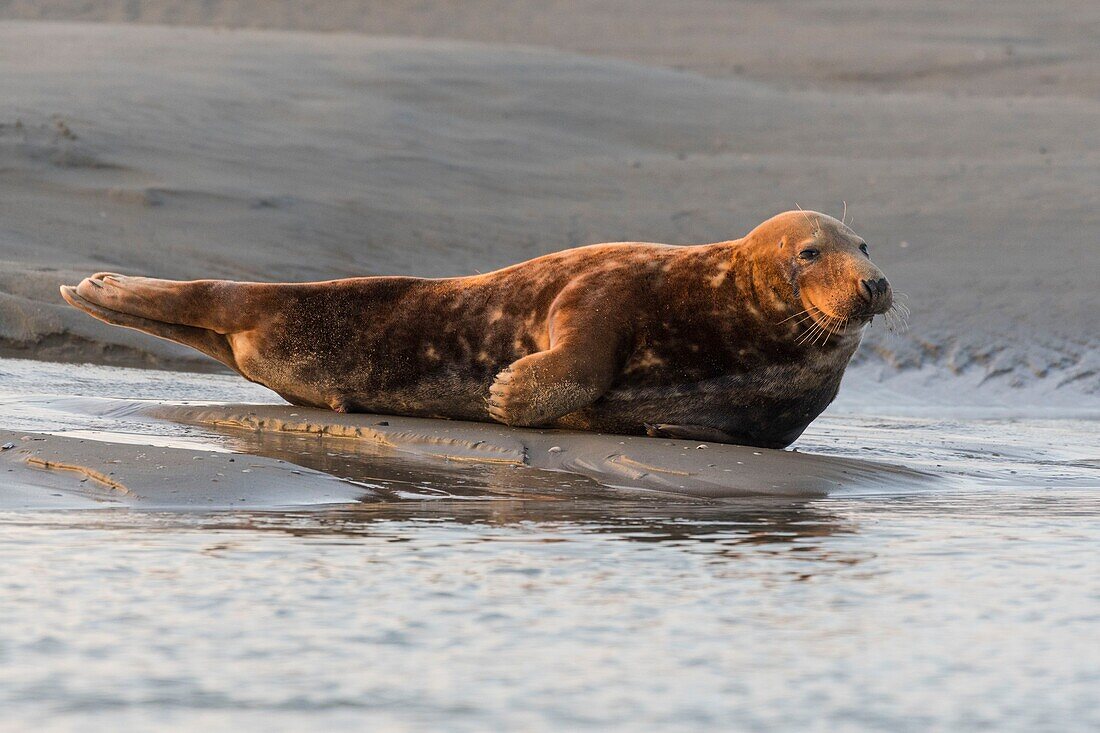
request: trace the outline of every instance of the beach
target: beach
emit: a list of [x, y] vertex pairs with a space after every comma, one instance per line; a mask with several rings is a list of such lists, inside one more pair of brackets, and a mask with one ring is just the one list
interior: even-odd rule
[[[1100, 13], [1091, 2], [1002, 3], [806, 2], [267, 2], [14, 2], [0, 3], [0, 447], [0, 547], [6, 560], [0, 615], [0, 698], [16, 730], [363, 727], [398, 730], [954, 730], [1093, 730], [1100, 722], [1096, 685], [1097, 519], [1100, 514], [1100, 331], [1094, 318], [1100, 245]], [[788, 450], [297, 408], [189, 348], [93, 320], [62, 301], [57, 288], [102, 270], [164, 278], [298, 281], [389, 274], [438, 277], [484, 273], [553, 251], [610, 240], [694, 244], [738, 239], [771, 215], [800, 207], [844, 218], [863, 238], [911, 315], [900, 329], [871, 324], [833, 404]]]
[[947, 80], [947, 92], [793, 89], [740, 78], [717, 78], [545, 49], [441, 40], [91, 24], [7, 23], [1, 25], [9, 119], [0, 122], [3, 279], [0, 283], [1, 341], [5, 355], [145, 366], [209, 368], [209, 361], [173, 346], [90, 321], [57, 298], [57, 285], [103, 269], [181, 279], [312, 280], [371, 274], [457, 275], [484, 272], [545, 253], [599, 241], [713, 242], [741, 236], [767, 217], [796, 205], [840, 216], [846, 211], [913, 312], [907, 334], [872, 328], [856, 361], [884, 379], [916, 370], [944, 374], [946, 392], [954, 376], [978, 381], [982, 394], [1072, 405], [1100, 390], [1096, 358], [1097, 329], [1088, 316], [1100, 250], [1095, 244], [1100, 176], [1095, 100], [1085, 95], [963, 95]]

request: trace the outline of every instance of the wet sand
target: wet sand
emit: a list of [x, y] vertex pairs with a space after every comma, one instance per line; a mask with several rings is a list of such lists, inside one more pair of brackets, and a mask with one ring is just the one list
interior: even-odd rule
[[1079, 489], [1100, 488], [1100, 474], [1088, 435], [1095, 429], [1094, 415], [1056, 421], [987, 416], [930, 417], [875, 414], [875, 401], [838, 405], [812, 426], [792, 450], [778, 451], [709, 443], [547, 430], [512, 429], [491, 424], [371, 415], [344, 415], [283, 405], [214, 402], [218, 397], [263, 398], [267, 391], [228, 376], [162, 373], [163, 380], [147, 380], [144, 371], [42, 364], [19, 360], [0, 360], [0, 411], [13, 429], [3, 431], [0, 456], [9, 484], [0, 494], [0, 508], [113, 505], [150, 510], [281, 509], [291, 505], [321, 509], [333, 503], [375, 504], [423, 500], [609, 501], [640, 500], [663, 502], [739, 500], [754, 497], [809, 499], [825, 497], [890, 496], [1045, 485]]
[[541, 46], [593, 56], [685, 70], [714, 77], [740, 77], [787, 87], [1019, 96], [1100, 96], [1100, 47], [1094, 42], [1100, 11], [1090, 0], [1053, 0], [1038, 10], [1031, 0], [1000, 0], [991, 14], [988, 3], [972, 0], [944, 3], [914, 3], [903, 0], [780, 2], [749, 0], [551, 0], [464, 0], [391, 0], [382, 4], [366, 0], [217, 0], [9, 0], [0, 7], [0, 19], [156, 24], [355, 33], [379, 36], [461, 39], [491, 44]]
[[[482, 424], [383, 416], [340, 416], [324, 411], [285, 407], [251, 405], [194, 407], [113, 402], [91, 406], [103, 413], [139, 415], [208, 427], [220, 431], [258, 433], [261, 440], [269, 435], [324, 438], [308, 447], [324, 452], [340, 448], [363, 454], [398, 454], [423, 478], [439, 471], [441, 463], [457, 476], [489, 467], [557, 472], [593, 481], [596, 486], [623, 490], [617, 493], [595, 491], [584, 481], [572, 491], [545, 492], [546, 476], [534, 476], [528, 470], [510, 477], [497, 495], [517, 499], [586, 499], [667, 495], [708, 499], [754, 496], [804, 497], [944, 488], [947, 482], [932, 475], [884, 463], [715, 444], [572, 432], [511, 429]], [[260, 456], [116, 443], [109, 432], [100, 432], [95, 440], [0, 431], [0, 444], [13, 446], [0, 453], [0, 469], [7, 469], [8, 484], [0, 492], [0, 509], [86, 507], [101, 501], [146, 509], [268, 509], [402, 498], [397, 494], [359, 482], [340, 482], [325, 474]]]
[[14, 445], [0, 452], [0, 473], [4, 480], [0, 495], [0, 510], [32, 509], [123, 508], [154, 510], [211, 510], [280, 509], [296, 507], [323, 507], [357, 502], [372, 492], [336, 478], [282, 461], [253, 456], [235, 456], [226, 452], [201, 451], [115, 443], [32, 433], [0, 431], [0, 445]]
[[164, 406], [147, 409], [145, 414], [181, 422], [252, 431], [328, 436], [379, 444], [403, 453], [438, 459], [519, 466], [582, 475], [608, 487], [667, 492], [703, 498], [716, 498], [759, 495], [788, 496], [823, 496], [835, 491], [873, 491], [888, 486], [895, 490], [936, 485], [935, 477], [895, 466], [723, 444], [558, 430], [515, 429], [483, 423], [365, 415], [335, 415], [328, 411], [253, 405], [229, 405], [200, 408]]

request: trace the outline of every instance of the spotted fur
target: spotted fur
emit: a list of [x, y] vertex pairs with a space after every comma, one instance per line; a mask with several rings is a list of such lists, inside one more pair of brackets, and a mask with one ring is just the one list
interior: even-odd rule
[[[516, 425], [546, 425], [596, 431], [669, 435], [774, 447], [789, 445], [834, 398], [867, 319], [888, 307], [888, 292], [873, 303], [860, 283], [883, 276], [859, 249], [863, 241], [842, 223], [819, 213], [797, 211], [773, 217], [741, 240], [682, 247], [643, 243], [600, 244], [552, 254], [484, 275], [443, 279], [367, 277], [317, 283], [273, 284], [212, 281], [178, 282], [100, 273], [62, 292], [69, 302], [98, 318], [188, 344], [226, 363], [245, 377], [268, 386], [293, 404], [338, 410], [498, 421]], [[823, 319], [845, 324], [824, 338], [803, 339]], [[798, 255], [808, 246], [820, 253], [811, 264]]]

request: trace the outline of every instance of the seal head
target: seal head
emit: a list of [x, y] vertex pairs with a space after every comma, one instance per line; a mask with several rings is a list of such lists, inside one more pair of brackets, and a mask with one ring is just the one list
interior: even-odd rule
[[893, 304], [892, 288], [884, 274], [871, 260], [868, 242], [839, 220], [820, 213], [797, 210], [777, 215], [758, 226], [746, 238], [765, 274], [770, 277], [770, 288], [781, 295], [786, 311], [782, 324], [794, 324], [787, 329], [796, 331], [806, 344], [824, 343], [835, 337], [860, 333], [875, 315], [885, 314]]

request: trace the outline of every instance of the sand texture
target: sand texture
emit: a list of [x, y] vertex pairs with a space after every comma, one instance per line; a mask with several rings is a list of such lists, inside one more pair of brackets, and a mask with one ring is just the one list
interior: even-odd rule
[[803, 501], [989, 492], [1034, 486], [1092, 490], [1099, 486], [1093, 419], [952, 416], [942, 405], [936, 417], [881, 416], [873, 395], [851, 412], [830, 409], [798, 441], [797, 450], [777, 451], [711, 443], [551, 430], [515, 429], [493, 424], [373, 415], [345, 415], [284, 405], [244, 403], [265, 398], [266, 391], [230, 376], [0, 359], [0, 410], [7, 429], [0, 438], [0, 469], [0, 509], [66, 507], [127, 507], [160, 510], [280, 510], [291, 507], [327, 510], [335, 503], [357, 502], [356, 509], [375, 514], [390, 505], [442, 500], [605, 505], [633, 501], [664, 507], [715, 502], [738, 506], [762, 500]]
[[367, 415], [341, 415], [326, 411], [277, 406], [229, 405], [194, 407], [164, 405], [141, 410], [152, 417], [223, 429], [342, 438], [374, 444], [422, 458], [462, 462], [512, 465], [579, 475], [606, 487], [658, 491], [707, 499], [747, 496], [824, 496], [840, 491], [847, 493], [924, 489], [945, 485], [942, 478], [889, 464], [729, 445], [556, 430], [515, 429], [483, 423]]
[[1031, 0], [916, 2], [908, 0], [816, 0], [809, 2], [742, 0], [408, 0], [203, 0], [8, 0], [0, 4], [0, 18], [9, 19], [150, 23], [217, 27], [351, 32], [372, 35], [462, 39], [487, 43], [533, 45], [686, 70], [712, 76], [738, 76], [786, 86], [997, 94], [1100, 96], [1100, 6], [1090, 0], [1058, 0], [1038, 5]]
[[[731, 54], [756, 54], [745, 75], [715, 78], [643, 64], [615, 34], [603, 59], [537, 48], [351, 35], [83, 24], [1, 23], [0, 94], [7, 101], [0, 124], [0, 352], [36, 358], [211, 369], [212, 361], [174, 345], [93, 321], [60, 302], [56, 285], [101, 269], [168, 277], [297, 280], [392, 272], [436, 276], [484, 271], [561, 248], [607, 240], [706, 242], [737, 237], [774, 212], [799, 205], [839, 215], [846, 200], [850, 218], [913, 311], [909, 333], [895, 336], [873, 328], [856, 361], [884, 378], [917, 371], [942, 392], [941, 377], [963, 376], [978, 390], [1032, 389], [1036, 400], [1075, 404], [1100, 392], [1099, 333], [1091, 316], [1100, 261], [1100, 109], [1080, 35], [1091, 21], [1086, 5], [1079, 24], [1038, 28], [1035, 44], [1008, 33], [1017, 9], [993, 20], [987, 37], [966, 40], [963, 30], [989, 15], [959, 12], [958, 41], [934, 41], [930, 20], [887, 5], [883, 23], [906, 27], [914, 42], [895, 48], [894, 65], [931, 54], [956, 72], [931, 70], [891, 84], [881, 38], [870, 43], [865, 64], [881, 75], [861, 85], [835, 69], [808, 50], [781, 54], [790, 64], [760, 72], [775, 39], [787, 38], [779, 25]], [[947, 45], [962, 54], [977, 45], [1034, 61], [951, 67]], [[656, 54], [648, 62], [678, 64], [723, 77], [703, 59], [685, 63]], [[1029, 69], [1056, 72], [1065, 83], [1028, 85]], [[550, 34], [505, 39], [556, 43], [548, 21], [533, 23]], [[229, 22], [229, 3], [214, 4], [209, 23]], [[139, 3], [140, 19], [173, 20], [145, 12], [174, 4]], [[31, 4], [7, 4], [8, 17]], [[799, 29], [784, 48], [798, 47]]]
[[156, 510], [242, 510], [317, 507], [356, 502], [371, 494], [369, 490], [316, 471], [261, 456], [236, 456], [229, 453], [113, 443], [43, 434], [0, 430], [0, 445], [14, 446], [0, 451], [0, 510], [29, 509], [78, 509], [123, 507]]
[[[603, 499], [665, 496], [707, 500], [757, 496], [803, 498], [943, 489], [953, 478], [883, 462], [709, 443], [553, 430], [516, 429], [483, 423], [369, 415], [349, 415], [277, 405], [229, 404], [187, 405], [104, 398], [9, 399], [4, 405], [16, 420], [36, 415], [71, 428], [59, 435], [27, 431], [0, 431], [0, 470], [7, 469], [0, 508], [82, 508], [120, 505], [161, 510], [277, 509], [291, 507], [325, 507], [338, 503], [437, 498], [424, 490], [438, 477], [447, 486], [446, 495], [522, 499]], [[201, 427], [206, 437], [176, 436], [171, 423]], [[370, 477], [350, 478], [348, 465], [332, 458], [348, 458]], [[413, 490], [402, 488], [415, 475]], [[82, 424], [96, 429], [71, 429]]]

